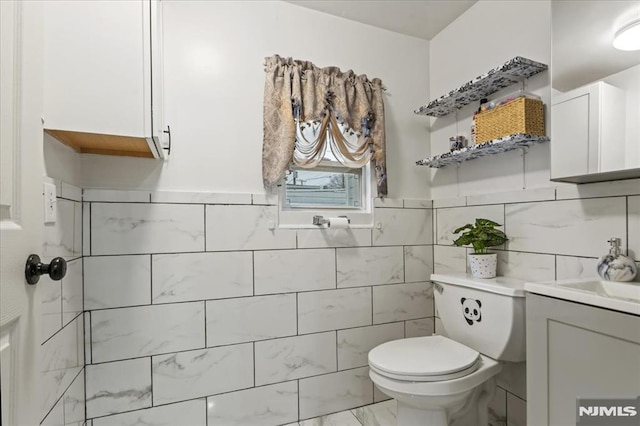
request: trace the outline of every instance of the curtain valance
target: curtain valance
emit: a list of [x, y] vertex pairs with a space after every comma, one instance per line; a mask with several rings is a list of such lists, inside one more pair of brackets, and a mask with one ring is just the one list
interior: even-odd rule
[[[387, 189], [383, 91], [381, 79], [376, 78], [369, 80], [366, 75], [357, 75], [351, 70], [343, 72], [337, 67], [318, 68], [310, 62], [275, 56], [266, 58], [263, 121], [263, 180], [266, 188], [272, 188], [281, 183], [285, 172], [292, 162], [302, 167], [314, 167], [320, 160], [328, 143], [338, 160], [349, 167], [361, 167], [371, 159], [375, 165], [378, 192], [378, 196], [387, 196]], [[318, 136], [313, 140], [305, 140], [299, 127], [303, 123], [314, 122], [319, 124]], [[357, 135], [357, 142], [347, 140], [339, 129], [338, 123]]]

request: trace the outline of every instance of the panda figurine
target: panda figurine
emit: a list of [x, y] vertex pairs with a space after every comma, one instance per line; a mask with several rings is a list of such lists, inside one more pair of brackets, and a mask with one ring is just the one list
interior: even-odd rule
[[467, 323], [472, 326], [476, 322], [481, 322], [481, 310], [480, 312], [481, 305], [481, 301], [473, 299], [465, 298], [461, 298], [461, 302], [463, 310], [463, 314]]

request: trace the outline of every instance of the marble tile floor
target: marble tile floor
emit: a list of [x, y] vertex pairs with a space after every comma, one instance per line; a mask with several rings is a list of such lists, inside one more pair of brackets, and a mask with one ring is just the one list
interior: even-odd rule
[[396, 400], [388, 400], [376, 404], [336, 413], [302, 421], [296, 423], [292, 423], [285, 426], [396, 426]]
[[[370, 405], [323, 416], [285, 425], [286, 426], [397, 426], [396, 415], [396, 401], [392, 399], [386, 401]], [[514, 418], [512, 422], [507, 422], [505, 414], [497, 413], [493, 407], [490, 411], [489, 426], [526, 425], [525, 417], [518, 419]], [[526, 413], [526, 408], [519, 407], [513, 412]], [[466, 420], [462, 420], [455, 425], [464, 424]]]

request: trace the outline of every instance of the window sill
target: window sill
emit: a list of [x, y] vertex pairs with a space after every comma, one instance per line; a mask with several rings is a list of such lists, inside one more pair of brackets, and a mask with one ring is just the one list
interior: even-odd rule
[[319, 215], [326, 219], [336, 218], [340, 216], [345, 216], [350, 220], [349, 229], [367, 228], [371, 229], [374, 225], [373, 209], [361, 210], [320, 209], [315, 209], [287, 210], [279, 208], [278, 227], [284, 229], [341, 229], [339, 228], [331, 228], [327, 225], [313, 225], [313, 217]]

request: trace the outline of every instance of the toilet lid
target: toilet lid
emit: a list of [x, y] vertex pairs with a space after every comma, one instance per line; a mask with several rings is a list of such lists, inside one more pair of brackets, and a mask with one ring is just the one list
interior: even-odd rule
[[376, 347], [369, 352], [369, 364], [378, 371], [397, 376], [441, 376], [446, 375], [464, 370], [475, 369], [480, 357], [478, 352], [462, 344], [442, 336], [436, 336], [409, 338], [387, 342]]

